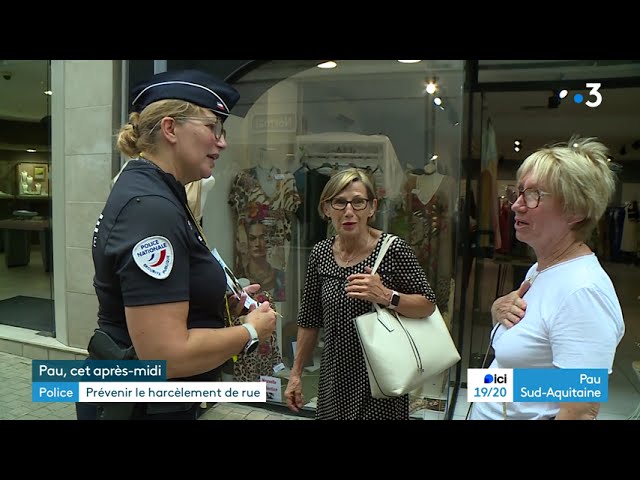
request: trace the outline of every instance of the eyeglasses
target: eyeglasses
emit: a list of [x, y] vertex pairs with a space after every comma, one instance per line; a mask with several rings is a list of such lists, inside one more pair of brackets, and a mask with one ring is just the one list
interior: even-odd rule
[[178, 116], [173, 118], [177, 120], [193, 120], [200, 121], [211, 130], [215, 137], [218, 142], [223, 136], [226, 140], [226, 131], [223, 127], [223, 122], [217, 117], [207, 117], [185, 116]]
[[[212, 131], [217, 142], [223, 137], [226, 141], [227, 136], [226, 131], [223, 127], [223, 122], [216, 117], [205, 117], [183, 116], [172, 117], [177, 120], [196, 120], [204, 122], [204, 125], [208, 127]], [[156, 128], [161, 123], [160, 119], [153, 127], [148, 134], [151, 135]]]
[[364, 209], [368, 206], [369, 199], [363, 198], [356, 198], [351, 201], [347, 201], [341, 198], [333, 198], [330, 202], [331, 207], [336, 210], [345, 210], [348, 204], [350, 204], [354, 210], [359, 211]]
[[552, 194], [532, 188], [522, 189], [517, 189], [514, 187], [506, 187], [505, 194], [507, 200], [510, 204], [514, 204], [518, 199], [522, 195], [523, 195], [526, 207], [530, 209], [538, 208], [541, 197], [550, 195]]

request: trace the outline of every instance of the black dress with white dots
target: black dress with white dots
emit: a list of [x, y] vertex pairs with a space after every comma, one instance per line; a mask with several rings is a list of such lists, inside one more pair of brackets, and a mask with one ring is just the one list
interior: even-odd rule
[[[357, 273], [364, 273], [367, 266], [372, 268], [382, 245], [383, 240], [387, 234], [383, 233], [373, 251], [366, 259], [355, 265], [343, 268], [336, 263], [332, 249], [336, 236], [331, 237], [316, 244], [310, 253], [302, 301], [297, 322], [298, 326], [310, 328], [324, 328], [324, 347], [322, 352], [316, 415], [316, 419], [355, 420], [404, 420], [409, 418], [409, 395], [387, 399], [375, 399], [371, 396], [367, 370], [353, 320], [357, 316], [372, 311], [372, 303], [347, 297], [345, 289], [347, 276]], [[399, 238], [390, 246], [377, 271], [385, 287], [407, 294], [421, 294], [435, 305], [436, 298], [423, 270], [410, 246], [403, 240]]]

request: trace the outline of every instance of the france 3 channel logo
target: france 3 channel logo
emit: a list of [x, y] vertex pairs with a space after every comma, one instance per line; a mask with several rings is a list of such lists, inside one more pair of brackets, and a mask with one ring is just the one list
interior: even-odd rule
[[[573, 96], [574, 103], [579, 104], [583, 103], [590, 108], [595, 108], [602, 104], [603, 100], [603, 97], [600, 91], [602, 84], [595, 82], [585, 83], [585, 87], [590, 90], [587, 95], [589, 99], [585, 101], [585, 96], [580, 93], [575, 93]], [[569, 90], [561, 90], [558, 94], [558, 98], [555, 99], [556, 107], [560, 104], [560, 101], [569, 95]]]
[[467, 402], [513, 402], [513, 369], [467, 369]]

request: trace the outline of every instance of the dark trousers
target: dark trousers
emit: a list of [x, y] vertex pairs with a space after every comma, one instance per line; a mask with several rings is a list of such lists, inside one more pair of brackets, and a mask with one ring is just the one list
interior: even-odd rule
[[150, 414], [146, 412], [146, 404], [140, 403], [135, 406], [132, 420], [197, 420], [200, 414], [200, 404], [194, 404], [189, 410], [176, 412], [160, 413]]
[[[184, 411], [156, 413], [148, 414], [145, 403], [139, 403], [134, 406], [130, 418], [118, 418], [116, 419], [129, 420], [197, 420], [202, 412], [199, 404], [195, 404], [189, 409]], [[86, 403], [75, 403], [77, 420], [98, 420], [100, 415], [99, 407], [95, 405]]]
[[97, 406], [91, 404], [85, 403], [75, 403], [75, 405], [77, 420], [97, 420]]

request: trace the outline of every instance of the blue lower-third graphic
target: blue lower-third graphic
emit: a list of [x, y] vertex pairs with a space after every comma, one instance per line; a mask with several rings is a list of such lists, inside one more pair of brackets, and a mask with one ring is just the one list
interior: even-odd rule
[[75, 402], [79, 401], [79, 383], [75, 382], [32, 382], [32, 402]]

